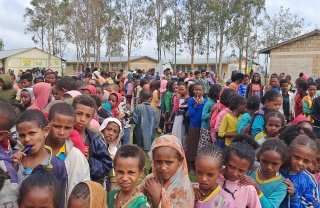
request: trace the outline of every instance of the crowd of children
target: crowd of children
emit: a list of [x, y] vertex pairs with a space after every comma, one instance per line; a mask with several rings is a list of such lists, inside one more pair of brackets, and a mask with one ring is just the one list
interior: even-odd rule
[[[315, 80], [301, 73], [293, 85], [290, 76], [283, 73], [270, 75], [269, 83], [262, 85], [261, 75], [257, 72], [250, 76], [242, 73], [234, 73], [228, 86], [218, 85], [213, 72], [199, 71], [189, 74], [166, 69], [163, 75], [156, 74], [154, 69], [107, 73], [99, 69], [87, 70], [72, 77], [60, 77], [50, 69], [46, 70], [33, 69], [20, 73], [17, 79], [13, 73], [0, 74], [0, 207], [33, 207], [134, 208], [153, 207], [170, 208], [196, 208], [219, 207], [223, 208], [320, 207], [319, 187], [320, 179], [320, 80]], [[150, 160], [150, 170], [146, 169], [147, 160]], [[190, 181], [192, 174], [196, 181]]]

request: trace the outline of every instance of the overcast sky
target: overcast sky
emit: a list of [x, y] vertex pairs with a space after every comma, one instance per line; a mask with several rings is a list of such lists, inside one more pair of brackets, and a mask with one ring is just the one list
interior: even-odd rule
[[[0, 0], [0, 37], [4, 42], [6, 51], [8, 49], [35, 47], [36, 46], [31, 39], [31, 35], [28, 34], [24, 34], [24, 29], [27, 23], [23, 21], [23, 16], [26, 7], [30, 6], [29, 0]], [[312, 28], [314, 28], [316, 24], [320, 27], [320, 15], [318, 10], [320, 7], [320, 0], [309, 0], [305, 1], [297, 0], [266, 0], [266, 8], [269, 14], [277, 13], [280, 9], [280, 5], [286, 8], [290, 8], [291, 13], [298, 13], [300, 17], [306, 18], [306, 22], [310, 23]], [[140, 50], [133, 52], [132, 56], [133, 55], [145, 55], [150, 56], [156, 58], [157, 56], [155, 39], [153, 37], [153, 40], [144, 42]], [[67, 51], [68, 51], [67, 59], [71, 59], [74, 58], [75, 51], [73, 47], [69, 47]], [[181, 54], [179, 58], [190, 58], [189, 54], [186, 52]], [[171, 56], [167, 56], [167, 59], [171, 59]], [[103, 48], [102, 52], [104, 55], [105, 51]], [[214, 57], [214, 54], [211, 55]]]

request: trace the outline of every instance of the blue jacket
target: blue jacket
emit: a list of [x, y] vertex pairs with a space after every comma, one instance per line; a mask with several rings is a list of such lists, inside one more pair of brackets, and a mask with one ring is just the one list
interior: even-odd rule
[[102, 184], [103, 180], [103, 178], [109, 174], [109, 172], [112, 168], [112, 160], [109, 154], [108, 150], [108, 146], [105, 141], [103, 137], [100, 134], [93, 131], [87, 128], [86, 127], [87, 138], [84, 145], [89, 146], [89, 157], [88, 161], [89, 163], [91, 180]]
[[3, 170], [9, 173], [8, 174], [10, 177], [10, 182], [13, 183], [18, 183], [18, 178], [17, 173], [13, 166], [13, 161], [5, 151], [1, 145], [0, 147], [0, 160], [4, 165], [6, 169], [7, 170]]
[[195, 101], [193, 97], [192, 97], [188, 99], [188, 110], [190, 117], [190, 126], [193, 127], [201, 127], [202, 119], [202, 112], [205, 104], [207, 100], [204, 97], [203, 100], [203, 104], [199, 104], [195, 107], [194, 108]]
[[312, 174], [305, 170], [300, 173], [296, 174], [289, 173], [289, 171], [282, 169], [280, 169], [280, 173], [282, 174], [284, 178], [287, 178], [291, 180], [291, 181], [294, 185], [294, 195], [295, 196], [291, 197], [287, 194], [280, 207], [283, 208], [289, 207], [292, 208], [304, 208], [311, 207], [318, 208], [320, 207], [319, 200], [319, 193], [318, 184], [317, 182], [312, 175]]

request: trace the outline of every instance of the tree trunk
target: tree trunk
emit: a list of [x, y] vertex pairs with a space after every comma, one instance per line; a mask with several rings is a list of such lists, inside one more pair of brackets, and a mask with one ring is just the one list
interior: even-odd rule
[[242, 62], [242, 49], [243, 51], [242, 47], [240, 50], [239, 48], [239, 64], [238, 62], [239, 66], [239, 72], [241, 72]]
[[209, 24], [208, 22], [207, 29], [207, 55], [206, 53], [207, 59], [207, 67], [206, 65], [207, 71], [209, 71], [207, 70], [212, 71], [210, 70], [209, 69], [209, 62], [210, 48], [210, 29], [209, 31], [210, 27], [209, 29]]
[[193, 32], [192, 38], [192, 42], [191, 57], [191, 69], [194, 73], [195, 70], [194, 65], [194, 60], [195, 46], [195, 39], [194, 34]]
[[222, 61], [223, 52], [223, 48], [224, 34], [223, 35], [224, 31], [224, 26], [221, 26], [220, 29], [220, 36], [219, 51], [219, 75], [221, 79], [223, 76]]

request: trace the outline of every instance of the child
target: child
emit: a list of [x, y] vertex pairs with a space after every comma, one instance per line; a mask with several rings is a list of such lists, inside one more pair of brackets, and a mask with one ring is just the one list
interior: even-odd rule
[[155, 137], [155, 130], [157, 125], [158, 117], [157, 119], [157, 114], [154, 108], [150, 105], [150, 101], [151, 95], [150, 91], [144, 90], [143, 89], [140, 93], [140, 104], [136, 106], [133, 112], [133, 121], [136, 126], [134, 127], [133, 134], [133, 143], [144, 149], [145, 151], [149, 151], [151, 147], [151, 145]]
[[261, 76], [259, 72], [257, 72], [252, 75], [251, 83], [246, 87], [246, 91], [245, 96], [247, 98], [253, 95], [255, 95], [259, 97], [262, 97], [263, 95], [263, 91], [264, 87], [261, 83]]
[[286, 195], [287, 189], [287, 185], [283, 183], [284, 178], [279, 172], [281, 165], [286, 161], [287, 155], [287, 148], [286, 144], [282, 141], [278, 139], [270, 139], [263, 143], [259, 151], [257, 156], [260, 166], [254, 171], [249, 172], [247, 176], [243, 177], [239, 182], [243, 185], [253, 185], [256, 190], [263, 208], [275, 207], [279, 207]]
[[[122, 126], [119, 120], [115, 118], [106, 118], [101, 125], [99, 131], [103, 134], [105, 141], [108, 145], [108, 151], [112, 159], [114, 159], [114, 157], [118, 149], [117, 147], [119, 144], [120, 140], [122, 136]], [[114, 170], [113, 170], [109, 172], [108, 179], [108, 185], [110, 185], [110, 189], [109, 187], [107, 188], [111, 190], [115, 189], [116, 185], [116, 181], [114, 177]]]
[[188, 165], [189, 171], [190, 173], [194, 173], [194, 163], [196, 158], [197, 150], [199, 144], [200, 132], [202, 112], [205, 104], [207, 100], [203, 97], [203, 85], [200, 83], [195, 83], [193, 87], [193, 89], [194, 97], [188, 99], [188, 110], [190, 118], [190, 125], [188, 133], [186, 139], [185, 143], [186, 153], [186, 158]]
[[305, 117], [309, 119], [312, 124], [313, 122], [313, 120], [311, 114], [313, 100], [315, 97], [316, 87], [316, 83], [314, 82], [309, 82], [307, 92], [308, 90], [308, 95], [305, 96], [302, 100], [303, 113]]
[[176, 136], [180, 141], [183, 145], [183, 142], [185, 134], [184, 115], [186, 114], [187, 109], [187, 105], [189, 96], [187, 93], [187, 85], [184, 83], [182, 82], [178, 84], [178, 92], [174, 98], [174, 105], [173, 109], [175, 113], [175, 119], [173, 124], [172, 135]]
[[158, 110], [158, 105], [160, 93], [159, 94], [160, 85], [160, 81], [156, 81], [151, 83], [152, 99], [150, 103], [152, 107], [154, 107], [157, 112]]
[[297, 136], [301, 135], [305, 135], [312, 139], [312, 140], [316, 140], [318, 139], [317, 137], [311, 130], [300, 125], [294, 125], [290, 126], [286, 126], [280, 130], [280, 132], [279, 136], [280, 140], [284, 141], [288, 147], [289, 147], [291, 143]]
[[86, 208], [107, 208], [106, 197], [106, 193], [101, 184], [91, 181], [84, 181], [86, 182], [81, 182], [75, 186], [70, 195], [67, 208], [77, 208], [81, 207]]
[[219, 148], [212, 145], [213, 144], [209, 144], [202, 147], [199, 151], [196, 160], [196, 178], [198, 183], [194, 189], [196, 201], [194, 207], [196, 208], [215, 207], [228, 208], [234, 207], [233, 200], [231, 196], [226, 192], [217, 184], [217, 180], [223, 172], [223, 163], [224, 157], [223, 153]]
[[69, 137], [72, 131], [75, 120], [75, 111], [72, 106], [66, 103], [62, 102], [53, 105], [50, 109], [48, 118], [49, 122], [48, 127], [49, 125], [50, 129], [45, 142], [46, 145], [52, 148], [53, 154], [65, 163], [66, 168], [68, 175], [68, 179], [67, 198], [68, 198], [72, 190], [78, 183], [86, 180], [90, 180], [90, 172], [89, 165], [86, 159], [79, 149], [75, 148], [73, 143]]
[[174, 94], [174, 89], [173, 87], [174, 83], [173, 81], [169, 81], [167, 84], [167, 90], [165, 94], [164, 93], [164, 98], [165, 114], [165, 127], [164, 129], [166, 134], [170, 134], [172, 131], [172, 125], [170, 117], [172, 113], [173, 106], [172, 105], [172, 101]]
[[127, 81], [124, 86], [126, 101], [127, 99], [127, 104], [131, 105], [132, 99], [132, 97], [134, 93], [134, 84], [132, 83], [133, 75], [131, 74], [130, 73], [127, 77]]
[[31, 88], [25, 88], [21, 90], [21, 96], [20, 94], [22, 104], [24, 105], [25, 109], [29, 108], [32, 104], [35, 98], [33, 93], [33, 89]]
[[46, 207], [57, 208], [59, 207], [62, 208], [66, 206], [61, 206], [61, 201], [63, 197], [63, 192], [61, 192], [59, 181], [49, 172], [46, 171], [44, 167], [38, 166], [33, 172], [22, 184], [19, 191], [19, 196], [18, 203], [19, 207], [23, 208], [28, 207]]
[[161, 208], [174, 207], [194, 207], [194, 195], [188, 175], [186, 160], [183, 148], [178, 138], [171, 135], [163, 135], [163, 136], [156, 138], [152, 145], [150, 156], [152, 169], [152, 173], [147, 176], [142, 183], [140, 188], [152, 203], [152, 207], [157, 207], [161, 204]]
[[[248, 185], [244, 186], [239, 183], [240, 181], [253, 166], [255, 159], [255, 150], [259, 145], [244, 135], [238, 135], [243, 137], [243, 141], [239, 141], [231, 144], [225, 151], [225, 162], [224, 160], [225, 169], [223, 175], [220, 176], [217, 182], [222, 188], [225, 191], [231, 195], [234, 201], [234, 203], [237, 207], [241, 207], [260, 208], [261, 206], [258, 195], [253, 185]], [[233, 139], [237, 141], [237, 136]]]
[[[12, 207], [17, 207], [18, 180], [17, 174], [12, 164], [12, 160], [7, 154], [4, 148], [0, 144], [0, 206], [5, 206], [5, 204], [9, 205]], [[0, 142], [6, 141], [7, 149], [9, 145], [10, 129], [14, 126], [16, 118], [16, 114], [13, 108], [7, 103], [0, 101]]]
[[248, 97], [247, 102], [247, 108], [246, 106], [247, 112], [243, 114], [240, 118], [239, 123], [237, 129], [237, 133], [243, 133], [247, 132], [247, 128], [249, 125], [252, 118], [252, 115], [259, 109], [260, 105], [260, 97], [259, 97], [255, 95]]
[[246, 92], [247, 85], [249, 84], [250, 79], [248, 74], [245, 74], [243, 78], [242, 83], [239, 84], [238, 93], [239, 95], [244, 97]]
[[120, 93], [116, 92], [117, 93], [111, 93], [109, 97], [108, 102], [110, 103], [111, 107], [112, 116], [116, 118], [119, 118], [119, 113], [118, 109], [117, 109], [122, 100], [122, 97]]
[[266, 141], [266, 140], [270, 138], [274, 138], [278, 137], [279, 133], [281, 128], [285, 126], [285, 119], [283, 115], [283, 114], [278, 111], [274, 110], [269, 110], [267, 114], [265, 114], [264, 119], [265, 120], [264, 133], [267, 136], [258, 139], [256, 140], [260, 146], [261, 145]]
[[285, 79], [284, 79], [280, 81], [280, 87], [281, 89], [280, 94], [281, 94], [283, 99], [283, 103], [280, 108], [279, 111], [285, 115], [287, 122], [288, 123], [292, 121], [293, 120], [294, 102], [294, 96], [292, 92], [287, 90], [289, 90], [289, 84], [287, 80]]
[[74, 125], [74, 129], [78, 131], [83, 142], [85, 146], [85, 155], [88, 160], [90, 168], [90, 175], [92, 180], [102, 184], [103, 182], [103, 177], [107, 176], [112, 167], [112, 160], [108, 152], [108, 147], [104, 140], [99, 133], [94, 131], [87, 127], [92, 119], [95, 109], [95, 103], [94, 99], [87, 95], [82, 95], [74, 98], [72, 105], [76, 112], [76, 120]]
[[136, 187], [138, 181], [143, 175], [145, 171], [145, 156], [143, 151], [139, 147], [132, 145], [125, 145], [118, 150], [115, 156], [114, 161], [115, 176], [118, 183], [120, 187], [120, 189], [110, 191], [108, 194], [107, 201], [108, 207], [128, 207], [132, 208], [137, 207], [145, 208], [150, 207], [147, 197]]
[[[248, 129], [248, 133], [254, 136], [254, 137], [260, 133], [263, 132], [265, 122], [264, 119], [264, 114], [266, 114], [269, 108], [270, 109], [279, 110], [282, 103], [282, 98], [279, 92], [275, 90], [271, 89], [269, 89], [261, 99], [261, 103], [265, 106], [263, 108], [255, 113], [254, 114], [250, 123], [250, 127]], [[263, 135], [260, 136], [255, 139], [259, 139], [263, 137]]]
[[240, 83], [242, 83], [243, 77], [244, 79], [244, 74], [240, 73], [238, 73], [232, 76], [232, 82], [229, 86], [229, 88], [233, 89], [234, 91], [238, 93], [238, 91]]
[[103, 93], [103, 89], [101, 85], [94, 85], [94, 86], [96, 89], [96, 95], [101, 99], [102, 99]]
[[296, 95], [294, 99], [294, 114], [296, 118], [299, 114], [304, 114], [303, 111], [303, 105], [302, 100], [307, 94], [308, 85], [307, 81], [302, 78], [298, 78], [296, 81], [297, 91]]
[[287, 178], [282, 182], [288, 185], [288, 191], [289, 196], [284, 199], [280, 207], [319, 207], [319, 194], [318, 183], [314, 178], [311, 173], [306, 170], [310, 165], [315, 158], [317, 151], [317, 147], [315, 142], [307, 136], [301, 135], [295, 138], [292, 142], [289, 147], [289, 155], [288, 162], [284, 164], [280, 171], [284, 178]]
[[280, 92], [279, 81], [279, 76], [275, 73], [270, 76], [269, 84], [265, 86], [264, 91], [264, 95], [268, 90], [273, 89], [279, 92]]
[[211, 109], [214, 104], [218, 101], [221, 90], [221, 86], [217, 84], [215, 84], [211, 86], [210, 87], [208, 95], [209, 99], [210, 98], [205, 104], [202, 113], [202, 118], [201, 116], [202, 121], [200, 131], [200, 137], [199, 141], [198, 150], [198, 152], [200, 148], [210, 143], [212, 143], [212, 141], [210, 133], [210, 127], [209, 123], [211, 114]]
[[13, 86], [10, 75], [8, 74], [0, 74], [0, 98], [5, 101], [11, 103], [15, 103], [15, 98], [17, 93]]
[[60, 188], [60, 193], [63, 193], [63, 198], [60, 202], [60, 207], [63, 207], [65, 204], [65, 196], [67, 184], [67, 173], [66, 168], [64, 163], [54, 155], [50, 147], [45, 146], [45, 138], [48, 134], [49, 130], [46, 119], [41, 111], [35, 110], [27, 110], [21, 114], [18, 118], [16, 122], [17, 131], [19, 136], [19, 139], [25, 148], [13, 154], [11, 157], [13, 159], [15, 168], [17, 172], [19, 182], [20, 186], [24, 180], [29, 177], [32, 172], [38, 165], [42, 165], [51, 172], [54, 177], [59, 181], [61, 189]]
[[50, 84], [52, 86], [50, 87], [54, 87], [58, 81], [58, 77], [57, 73], [53, 72], [49, 72], [46, 77], [46, 82]]
[[51, 100], [51, 85], [47, 83], [42, 82], [37, 84], [36, 84], [33, 89], [33, 91], [35, 98], [35, 102], [27, 109], [34, 109], [38, 110], [43, 111], [46, 106]]
[[[20, 80], [20, 86], [23, 88], [32, 88], [33, 86], [32, 80], [33, 80], [32, 74], [26, 73], [25, 73], [21, 75]], [[16, 102], [21, 103], [21, 99], [20, 94], [21, 94], [21, 90], [18, 90], [17, 94], [15, 100], [16, 98]]]
[[[69, 77], [63, 77], [63, 78], [59, 80], [56, 84], [54, 88], [56, 92], [55, 100], [61, 100], [61, 96], [67, 92], [76, 90], [76, 81], [73, 79]], [[80, 84], [80, 81], [79, 82]]]
[[218, 134], [219, 138], [224, 141], [226, 146], [230, 146], [230, 145], [232, 141], [232, 137], [236, 134], [239, 121], [239, 116], [244, 113], [245, 113], [246, 110], [246, 106], [247, 102], [245, 98], [241, 96], [237, 95], [238, 96], [235, 96], [230, 99], [229, 108], [231, 112], [225, 115], [222, 120], [220, 126]]
[[314, 159], [312, 163], [313, 163], [314, 170], [312, 172], [314, 177], [318, 183], [318, 187], [320, 184], [320, 141], [318, 140], [316, 140], [317, 150], [316, 158]]

